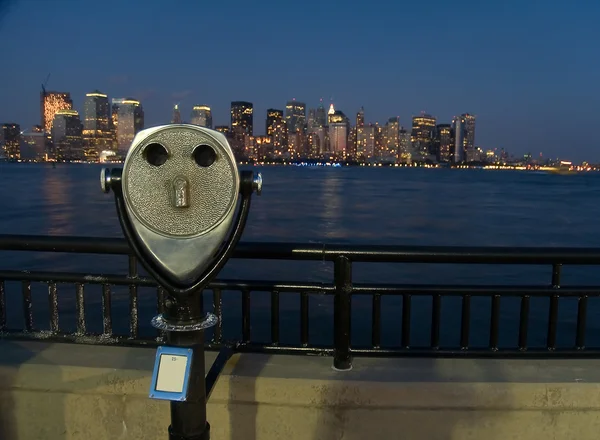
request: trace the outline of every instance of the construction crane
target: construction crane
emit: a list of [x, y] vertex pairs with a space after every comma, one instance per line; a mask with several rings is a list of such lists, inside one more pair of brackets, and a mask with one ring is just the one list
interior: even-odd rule
[[46, 78], [44, 82], [43, 81], [42, 86], [41, 84], [43, 96], [46, 96], [46, 86], [49, 80], [51, 73], [49, 73]]

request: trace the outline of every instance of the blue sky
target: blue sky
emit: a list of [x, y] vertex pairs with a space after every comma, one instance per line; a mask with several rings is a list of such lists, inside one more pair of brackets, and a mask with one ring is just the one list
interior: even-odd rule
[[213, 108], [215, 125], [229, 124], [229, 105], [232, 100], [246, 100], [255, 103], [255, 134], [263, 134], [266, 108], [283, 108], [287, 99], [295, 98], [313, 107], [322, 97], [352, 117], [362, 104], [369, 122], [382, 121], [398, 115], [403, 126], [410, 126], [410, 117], [424, 110], [437, 117], [440, 123], [449, 122], [453, 115], [468, 112], [477, 115], [476, 144], [484, 148], [504, 148], [519, 154], [527, 152], [571, 159], [600, 161], [600, 141], [595, 129], [600, 119], [598, 84], [600, 69], [600, 2], [593, 0], [568, 1], [548, 0], [379, 1], [363, 2], [307, 0], [301, 2], [156, 0], [0, 0], [0, 40], [2, 44], [2, 65], [0, 71], [0, 122], [18, 122], [25, 128], [39, 122], [39, 86], [50, 72], [49, 90], [70, 91], [77, 109], [81, 110], [84, 94], [97, 88], [113, 97], [130, 96], [141, 100], [145, 110], [147, 126], [169, 122], [173, 104], [179, 101], [185, 120], [194, 104], [207, 104]]

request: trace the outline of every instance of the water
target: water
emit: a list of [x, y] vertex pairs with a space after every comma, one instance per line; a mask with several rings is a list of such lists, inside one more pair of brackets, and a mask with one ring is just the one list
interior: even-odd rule
[[[266, 167], [254, 169], [264, 173], [263, 196], [255, 197], [243, 240], [256, 241], [315, 243], [426, 245], [600, 247], [600, 233], [597, 226], [600, 215], [600, 173], [565, 176], [513, 171], [383, 168], [327, 168]], [[101, 194], [99, 182], [100, 165], [60, 164], [55, 169], [45, 164], [0, 164], [2, 210], [0, 214], [0, 228], [3, 233], [111, 237], [122, 236], [116, 215], [113, 195]], [[550, 283], [551, 269], [547, 266], [500, 266], [355, 264], [355, 281], [365, 283], [378, 282], [480, 284], [546, 284]], [[95, 273], [126, 273], [125, 257], [3, 252], [0, 256], [0, 268]], [[226, 267], [220, 278], [332, 282], [333, 265], [323, 262], [232, 261]], [[331, 326], [332, 297], [311, 297], [310, 341], [329, 343], [332, 337]], [[366, 297], [354, 297], [353, 302], [353, 344], [368, 344], [370, 340], [371, 301]], [[429, 335], [431, 299], [413, 298], [412, 345], [427, 345]], [[291, 294], [281, 298], [282, 342], [297, 342], [299, 322], [299, 297]], [[387, 344], [399, 344], [401, 299], [385, 297], [383, 301], [383, 341]], [[488, 336], [490, 299], [474, 298], [472, 304], [472, 345], [486, 345]], [[268, 340], [270, 304], [268, 295], [260, 292], [252, 295], [252, 333], [256, 339]], [[460, 315], [459, 299], [448, 298], [443, 301], [442, 342], [451, 345], [457, 344]], [[501, 322], [501, 344], [514, 346], [517, 336], [518, 299], [507, 299], [502, 301]], [[548, 311], [548, 300], [533, 299], [531, 305], [530, 341], [534, 345], [544, 344]], [[577, 301], [564, 298], [560, 304], [559, 345], [573, 345]], [[224, 298], [225, 316], [225, 337], [238, 337], [240, 324], [239, 293], [227, 293]], [[561, 283], [572, 285], [600, 285], [600, 274], [595, 268], [565, 267]], [[62, 328], [69, 329], [73, 325], [74, 287], [60, 286], [59, 295]], [[86, 304], [91, 330], [100, 325], [100, 287], [86, 287]], [[600, 302], [590, 298], [588, 322], [588, 343], [600, 342]], [[18, 284], [7, 283], [9, 298], [9, 326], [22, 327]], [[44, 285], [33, 285], [36, 326], [43, 328], [47, 320]], [[154, 292], [140, 289], [141, 323], [146, 327], [154, 311]], [[127, 290], [115, 288], [113, 302], [117, 308], [127, 305]], [[116, 330], [127, 331], [127, 321], [116, 321]]]

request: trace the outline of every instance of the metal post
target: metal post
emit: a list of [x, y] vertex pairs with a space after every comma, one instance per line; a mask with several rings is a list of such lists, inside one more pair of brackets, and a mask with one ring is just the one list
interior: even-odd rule
[[334, 277], [336, 290], [334, 300], [334, 368], [338, 370], [350, 370], [352, 367], [352, 359], [350, 351], [351, 317], [352, 270], [352, 264], [348, 257], [344, 256], [338, 256], [334, 262]]
[[[193, 331], [166, 331], [167, 343], [172, 346], [179, 347], [191, 347], [193, 352], [187, 400], [183, 402], [172, 401], [170, 405], [171, 415], [171, 424], [169, 428], [169, 440], [210, 440], [210, 426], [207, 420], [206, 407], [205, 362], [204, 343], [204, 330], [195, 330]], [[165, 301], [165, 320], [175, 325], [187, 325], [199, 322], [203, 319], [202, 306], [202, 294], [198, 295], [190, 295], [184, 299], [177, 299], [171, 296]]]

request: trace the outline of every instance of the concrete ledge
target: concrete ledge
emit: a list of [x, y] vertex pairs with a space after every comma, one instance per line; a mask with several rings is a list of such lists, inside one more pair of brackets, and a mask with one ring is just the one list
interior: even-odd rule
[[[213, 439], [351, 439], [377, 438], [428, 439], [595, 439], [600, 425], [600, 360], [514, 360], [390, 359], [356, 358], [352, 372], [338, 372], [331, 369], [332, 359], [324, 357], [275, 356], [246, 354], [234, 356], [227, 365], [212, 394], [208, 410]], [[27, 439], [165, 439], [169, 418], [168, 403], [147, 399], [155, 350], [140, 348], [125, 348], [42, 343], [0, 342], [0, 439], [20, 440]], [[207, 369], [216, 355], [209, 353], [207, 359]]]

